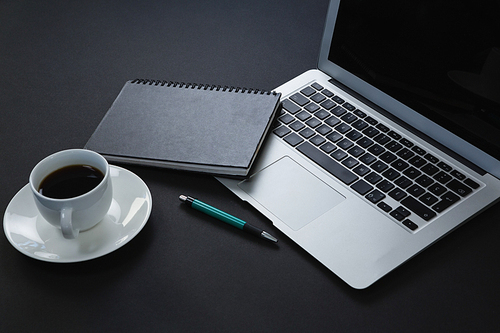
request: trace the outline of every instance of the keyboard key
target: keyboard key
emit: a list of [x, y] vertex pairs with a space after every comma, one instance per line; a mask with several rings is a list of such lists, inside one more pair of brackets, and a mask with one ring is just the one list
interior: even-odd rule
[[307, 121], [306, 122], [307, 125], [313, 128], [314, 128], [320, 125], [321, 123], [322, 122], [318, 119], [314, 117], [312, 118]]
[[402, 224], [409, 228], [409, 229], [413, 231], [417, 229], [418, 227], [418, 225], [411, 221], [412, 220], [407, 219], [403, 221]]
[[343, 114], [347, 112], [348, 111], [340, 106], [337, 106], [331, 110], [330, 111], [330, 112], [338, 117], [342, 116]]
[[319, 83], [315, 82], [311, 85], [314, 89], [315, 89], [319, 91], [323, 89], [323, 85], [322, 87]]
[[409, 167], [409, 164], [406, 162], [400, 159], [397, 160], [391, 164], [392, 167], [399, 171], [402, 171]]
[[346, 101], [343, 105], [343, 107], [350, 111], [353, 111], [357, 108], [351, 104], [347, 102]]
[[305, 121], [311, 117], [311, 114], [305, 111], [302, 111], [297, 114], [296, 115], [295, 117], [302, 121]]
[[401, 135], [393, 131], [391, 131], [388, 133], [388, 137], [389, 136], [395, 140], [398, 141], [403, 137]]
[[363, 137], [356, 143], [363, 148], [367, 148], [373, 144], [374, 142], [368, 138], [367, 137]]
[[410, 148], [414, 145], [412, 142], [404, 138], [400, 140], [401, 144], [402, 144], [407, 147]]
[[399, 177], [400, 175], [401, 174], [397, 171], [391, 168], [387, 169], [389, 170], [384, 171], [382, 175], [389, 180], [391, 180], [391, 181]]
[[299, 131], [305, 127], [305, 126], [302, 122], [298, 121], [296, 121], [294, 122], [288, 126], [295, 131]]
[[317, 133], [310, 128], [307, 127], [298, 133], [302, 136], [307, 139], [311, 137]]
[[327, 111], [323, 109], [321, 109], [315, 113], [315, 116], [320, 119], [323, 120], [329, 117], [330, 115], [331, 114]]
[[342, 138], [343, 138], [343, 136], [337, 132], [333, 132], [328, 135], [327, 136], [326, 138], [331, 141], [334, 142], [336, 142]]
[[364, 197], [366, 198], [371, 202], [375, 204], [382, 200], [386, 197], [385, 194], [377, 190], [375, 190], [373, 191]]
[[379, 134], [373, 138], [373, 140], [381, 145], [384, 145], [388, 143], [388, 142], [392, 140], [386, 135], [382, 133]]
[[378, 123], [378, 121], [369, 116], [365, 118], [365, 121], [370, 124], [374, 126]]
[[402, 199], [401, 204], [420, 217], [426, 221], [430, 220], [437, 215], [437, 214], [422, 203], [410, 196], [408, 196], [403, 201]]
[[452, 167], [443, 162], [439, 162], [437, 165], [438, 167], [447, 172], [450, 172], [452, 169]]
[[435, 211], [439, 213], [442, 212], [449, 207], [455, 203], [460, 200], [460, 197], [449, 191], [448, 191], [441, 197], [441, 201], [440, 201], [432, 207]]
[[449, 188], [449, 189], [463, 197], [464, 197], [471, 193], [472, 191], [472, 189], [455, 179], [454, 179], [445, 185]]
[[303, 89], [300, 92], [306, 96], [310, 96], [316, 92], [312, 87], [307, 87]]
[[340, 161], [349, 155], [344, 151], [339, 149], [340, 150], [335, 151], [334, 153], [330, 154], [330, 156], [339, 161]]
[[441, 171], [434, 175], [433, 179], [434, 179], [437, 181], [442, 184], [445, 184], [451, 180], [452, 178], [450, 175], [442, 171]]
[[435, 182], [429, 177], [425, 175], [423, 175], [419, 177], [414, 181], [418, 184], [425, 188], [429, 186]]
[[291, 131], [288, 127], [284, 126], [281, 126], [273, 131], [274, 135], [275, 134], [279, 137], [283, 137], [291, 132]]
[[310, 96], [311, 100], [312, 100], [317, 103], [320, 103], [326, 99], [326, 98], [323, 94], [319, 93], [314, 94], [311, 98]]
[[358, 109], [352, 112], [354, 113], [354, 114], [361, 118], [367, 117], [366, 116], [366, 114], [362, 111]]
[[436, 163], [440, 162], [438, 161], [440, 160], [431, 154], [429, 153], [424, 156], [425, 160], [426, 159], [432, 163], [436, 164]]
[[333, 98], [332, 96], [332, 100], [333, 100], [339, 104], [343, 104], [345, 102], [342, 98], [338, 96], [334, 96]]
[[369, 125], [366, 122], [360, 119], [359, 119], [353, 123], [352, 126], [353, 127], [360, 131], [366, 128]]
[[321, 146], [320, 149], [326, 153], [329, 154], [335, 150], [336, 148], [336, 147], [333, 143], [329, 142], [327, 142]]
[[350, 124], [351, 123], [358, 119], [355, 115], [351, 113], [348, 113], [344, 115], [341, 118], [343, 121]]
[[476, 189], [480, 187], [480, 185], [471, 179], [469, 178], [465, 180], [464, 183], [470, 187], [474, 189]]
[[368, 173], [370, 172], [370, 168], [362, 164], [359, 165], [353, 169], [354, 172], [360, 176], [364, 176]]
[[423, 188], [416, 184], [414, 184], [407, 189], [408, 193], [414, 196], [414, 197], [418, 197], [422, 195], [425, 191]]
[[304, 141], [300, 136], [295, 133], [292, 132], [292, 133], [288, 135], [283, 139], [292, 146], [296, 146], [297, 145], [303, 141]]
[[390, 212], [392, 209], [393, 208], [386, 203], [382, 201], [378, 203], [377, 207], [378, 207], [384, 211], [385, 212]]
[[338, 146], [343, 149], [346, 150], [350, 148], [354, 145], [351, 141], [347, 139], [343, 139], [337, 143]]
[[405, 197], [407, 196], [406, 192], [401, 189], [397, 188], [393, 190], [389, 193], [389, 196], [398, 201], [399, 201]]
[[287, 99], [284, 99], [282, 103], [283, 108], [287, 110], [289, 113], [294, 114], [301, 110], [301, 108]]
[[454, 177], [460, 180], [464, 180], [466, 177], [466, 176], [459, 172], [460, 171], [454, 170], [450, 173], [453, 177]]
[[400, 150], [400, 149], [404, 147], [399, 143], [395, 141], [388, 142], [385, 146], [387, 149], [393, 152], [396, 152]]
[[368, 127], [363, 130], [363, 134], [364, 134], [368, 137], [372, 138], [379, 134], [381, 132], [375, 128], [371, 126], [369, 127]]
[[412, 214], [412, 213], [405, 208], [401, 206], [400, 206], [390, 213], [390, 215], [396, 219], [396, 220], [401, 221], [405, 218]]
[[379, 158], [380, 159], [385, 162], [388, 163], [390, 163], [397, 159], [396, 155], [388, 151], [380, 155]]
[[439, 171], [439, 168], [438, 168], [432, 164], [428, 163], [421, 168], [420, 169], [425, 173], [432, 176], [433, 175]]
[[377, 158], [368, 153], [365, 153], [360, 159], [360, 161], [368, 165], [369, 165], [375, 161], [376, 159]]
[[384, 148], [377, 144], [376, 144], [372, 146], [367, 150], [376, 156], [382, 154], [385, 150]]
[[331, 132], [333, 130], [330, 127], [324, 124], [322, 125], [317, 128], [316, 127], [316, 131], [322, 135], [325, 135]]
[[301, 94], [300, 93], [296, 93], [288, 98], [297, 104], [301, 106], [303, 106], [309, 103], [309, 99], [305, 97]]
[[411, 185], [412, 183], [412, 181], [407, 178], [403, 176], [402, 176], [395, 181], [394, 182], [396, 185], [404, 189]]
[[340, 123], [340, 121], [337, 117], [333, 116], [331, 116], [331, 117], [327, 119], [324, 121], [325, 123], [326, 124], [332, 127], [333, 127], [338, 124]]
[[329, 110], [336, 106], [337, 104], [331, 100], [329, 99], [328, 99], [324, 101], [319, 105], [323, 108], [327, 110]]
[[426, 151], [423, 149], [417, 146], [415, 146], [412, 148], [412, 152], [413, 151], [422, 156], [422, 155], [426, 154]]
[[417, 168], [419, 168], [426, 164], [427, 163], [425, 159], [419, 156], [415, 156], [408, 161], [409, 163]]
[[383, 179], [380, 175], [374, 172], [371, 172], [371, 173], [366, 176], [365, 175], [365, 180], [370, 183], [372, 184], [376, 184], [378, 182]]
[[380, 173], [387, 169], [388, 168], [387, 164], [386, 164], [381, 161], [378, 161], [371, 165], [371, 167], [372, 169], [377, 172]]
[[292, 115], [288, 114], [284, 114], [286, 115], [280, 117], [279, 119], [282, 123], [287, 124], [288, 124], [295, 120], [295, 119]]
[[389, 128], [383, 124], [381, 123], [376, 126], [380, 131], [384, 132], [384, 133], [389, 131]]
[[360, 163], [357, 160], [352, 157], [349, 157], [342, 161], [342, 164], [349, 168], [350, 169]]
[[323, 168], [346, 184], [348, 185], [352, 183], [358, 179], [358, 176], [353, 173], [340, 164], [330, 158], [322, 152], [317, 149], [308, 142], [305, 142], [296, 148], [301, 152], [308, 157], [314, 161]]
[[439, 200], [438, 198], [429, 193], [427, 193], [423, 195], [418, 199], [428, 206], [430, 206], [435, 203]]
[[335, 95], [330, 91], [326, 89], [324, 89], [320, 92], [323, 92], [321, 93], [328, 97], [331, 97]]
[[403, 173], [409, 178], [412, 179], [414, 179], [421, 175], [422, 173], [418, 170], [413, 167], [410, 167], [403, 171]]
[[393, 189], [395, 186], [393, 184], [386, 180], [382, 180], [382, 181], [378, 183], [376, 187], [382, 191], [386, 193]]
[[323, 138], [323, 137], [319, 135], [315, 135], [315, 136], [308, 140], [312, 143], [317, 146], [319, 146], [323, 144], [323, 143], [327, 140]]
[[319, 110], [320, 108], [321, 107], [316, 104], [311, 102], [312, 103], [307, 104], [304, 108], [311, 113], [313, 113]]
[[407, 148], [403, 148], [403, 149], [397, 152], [397, 155], [403, 159], [406, 160], [408, 160], [414, 156], [415, 156], [415, 153], [414, 153]]
[[317, 118], [314, 117], [312, 118], [307, 121], [306, 122], [307, 126], [314, 128], [320, 125], [322, 121]]
[[348, 125], [344, 123], [342, 123], [334, 128], [340, 133], [344, 134], [351, 130], [351, 127]]
[[358, 146], [354, 146], [348, 150], [348, 153], [355, 157], [358, 157], [364, 154], [366, 152], [362, 148]]
[[353, 141], [355, 141], [364, 136], [359, 132], [355, 130], [352, 130], [346, 134], [346, 137]]
[[428, 188], [428, 190], [429, 192], [437, 196], [439, 196], [446, 192], [448, 190], [443, 186], [439, 184], [435, 183]]

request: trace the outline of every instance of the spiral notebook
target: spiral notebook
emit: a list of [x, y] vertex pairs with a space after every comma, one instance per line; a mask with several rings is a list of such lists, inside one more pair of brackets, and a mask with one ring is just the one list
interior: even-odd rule
[[280, 105], [280, 93], [259, 90], [200, 84], [188, 84], [168, 81], [142, 80], [136, 79], [126, 83], [84, 148], [99, 152], [111, 162], [116, 162], [161, 167], [220, 175], [239, 177], [246, 177], [272, 124]]

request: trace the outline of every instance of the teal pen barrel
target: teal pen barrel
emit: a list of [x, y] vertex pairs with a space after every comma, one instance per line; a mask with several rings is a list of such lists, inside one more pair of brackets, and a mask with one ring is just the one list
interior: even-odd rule
[[246, 222], [240, 219], [222, 211], [216, 208], [202, 202], [196, 199], [192, 202], [191, 207], [206, 214], [218, 219], [242, 230]]

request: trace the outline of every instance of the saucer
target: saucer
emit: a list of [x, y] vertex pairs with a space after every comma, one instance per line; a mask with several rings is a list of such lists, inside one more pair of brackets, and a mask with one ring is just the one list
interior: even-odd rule
[[61, 230], [48, 223], [38, 212], [29, 185], [24, 186], [13, 198], [6, 209], [4, 216], [4, 231], [8, 240], [18, 251], [32, 258], [44, 261], [59, 263], [67, 263], [85, 261], [100, 257], [110, 253], [122, 247], [137, 235], [145, 225], [150, 215], [152, 207], [152, 197], [147, 185], [135, 174], [121, 167], [110, 165], [110, 172], [113, 189], [113, 198], [111, 206], [106, 217], [91, 229], [81, 232], [77, 239], [69, 240], [62, 236]]

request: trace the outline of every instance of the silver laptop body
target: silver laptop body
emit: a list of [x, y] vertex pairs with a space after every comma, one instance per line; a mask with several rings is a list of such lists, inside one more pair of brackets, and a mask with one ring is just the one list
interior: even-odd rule
[[[498, 48], [484, 49], [483, 58], [479, 58], [476, 72], [470, 67], [449, 71], [444, 79], [464, 97], [458, 102], [443, 101], [432, 89], [409, 87], [380, 73], [375, 54], [359, 52], [358, 43], [384, 43], [385, 39], [373, 40], [372, 34], [392, 28], [392, 33], [400, 35], [411, 48], [415, 38], [426, 33], [415, 35], [405, 32], [405, 22], [412, 24], [402, 9], [381, 10], [387, 14], [396, 13], [398, 19], [391, 28], [391, 17], [379, 17], [381, 28], [365, 30], [358, 25], [369, 18], [353, 18], [354, 4], [373, 7], [390, 5], [411, 7], [412, 12], [424, 12], [423, 4], [409, 5], [399, 1], [380, 2], [366, 1], [332, 0], [329, 7], [317, 69], [308, 71], [277, 88], [282, 94], [283, 110], [254, 167], [252, 176], [247, 181], [217, 178], [241, 199], [248, 202], [269, 219], [275, 226], [352, 287], [359, 289], [365, 288], [498, 200], [500, 196], [499, 123], [499, 90], [492, 94], [490, 88], [498, 87], [500, 62], [492, 53], [499, 52]], [[461, 137], [447, 128], [447, 120], [439, 121], [390, 96], [400, 88], [405, 94], [444, 115], [457, 104], [477, 103], [484, 114], [480, 117], [475, 113], [452, 115], [458, 119], [470, 119], [471, 130], [491, 146], [489, 152], [476, 141]], [[346, 32], [355, 33], [361, 32], [359, 40], [342, 41]], [[402, 60], [399, 65], [414, 67], [419, 65], [398, 55]], [[350, 64], [360, 72], [336, 64], [337, 58]], [[419, 57], [425, 65], [425, 56], [434, 57], [441, 51], [430, 51]], [[490, 82], [486, 89], [478, 90], [477, 85], [484, 81]], [[495, 78], [484, 72], [492, 68], [497, 70]], [[436, 1], [435, 6], [453, 1]], [[374, 175], [375, 168], [381, 176]], [[339, 37], [340, 42], [331, 42]]]

